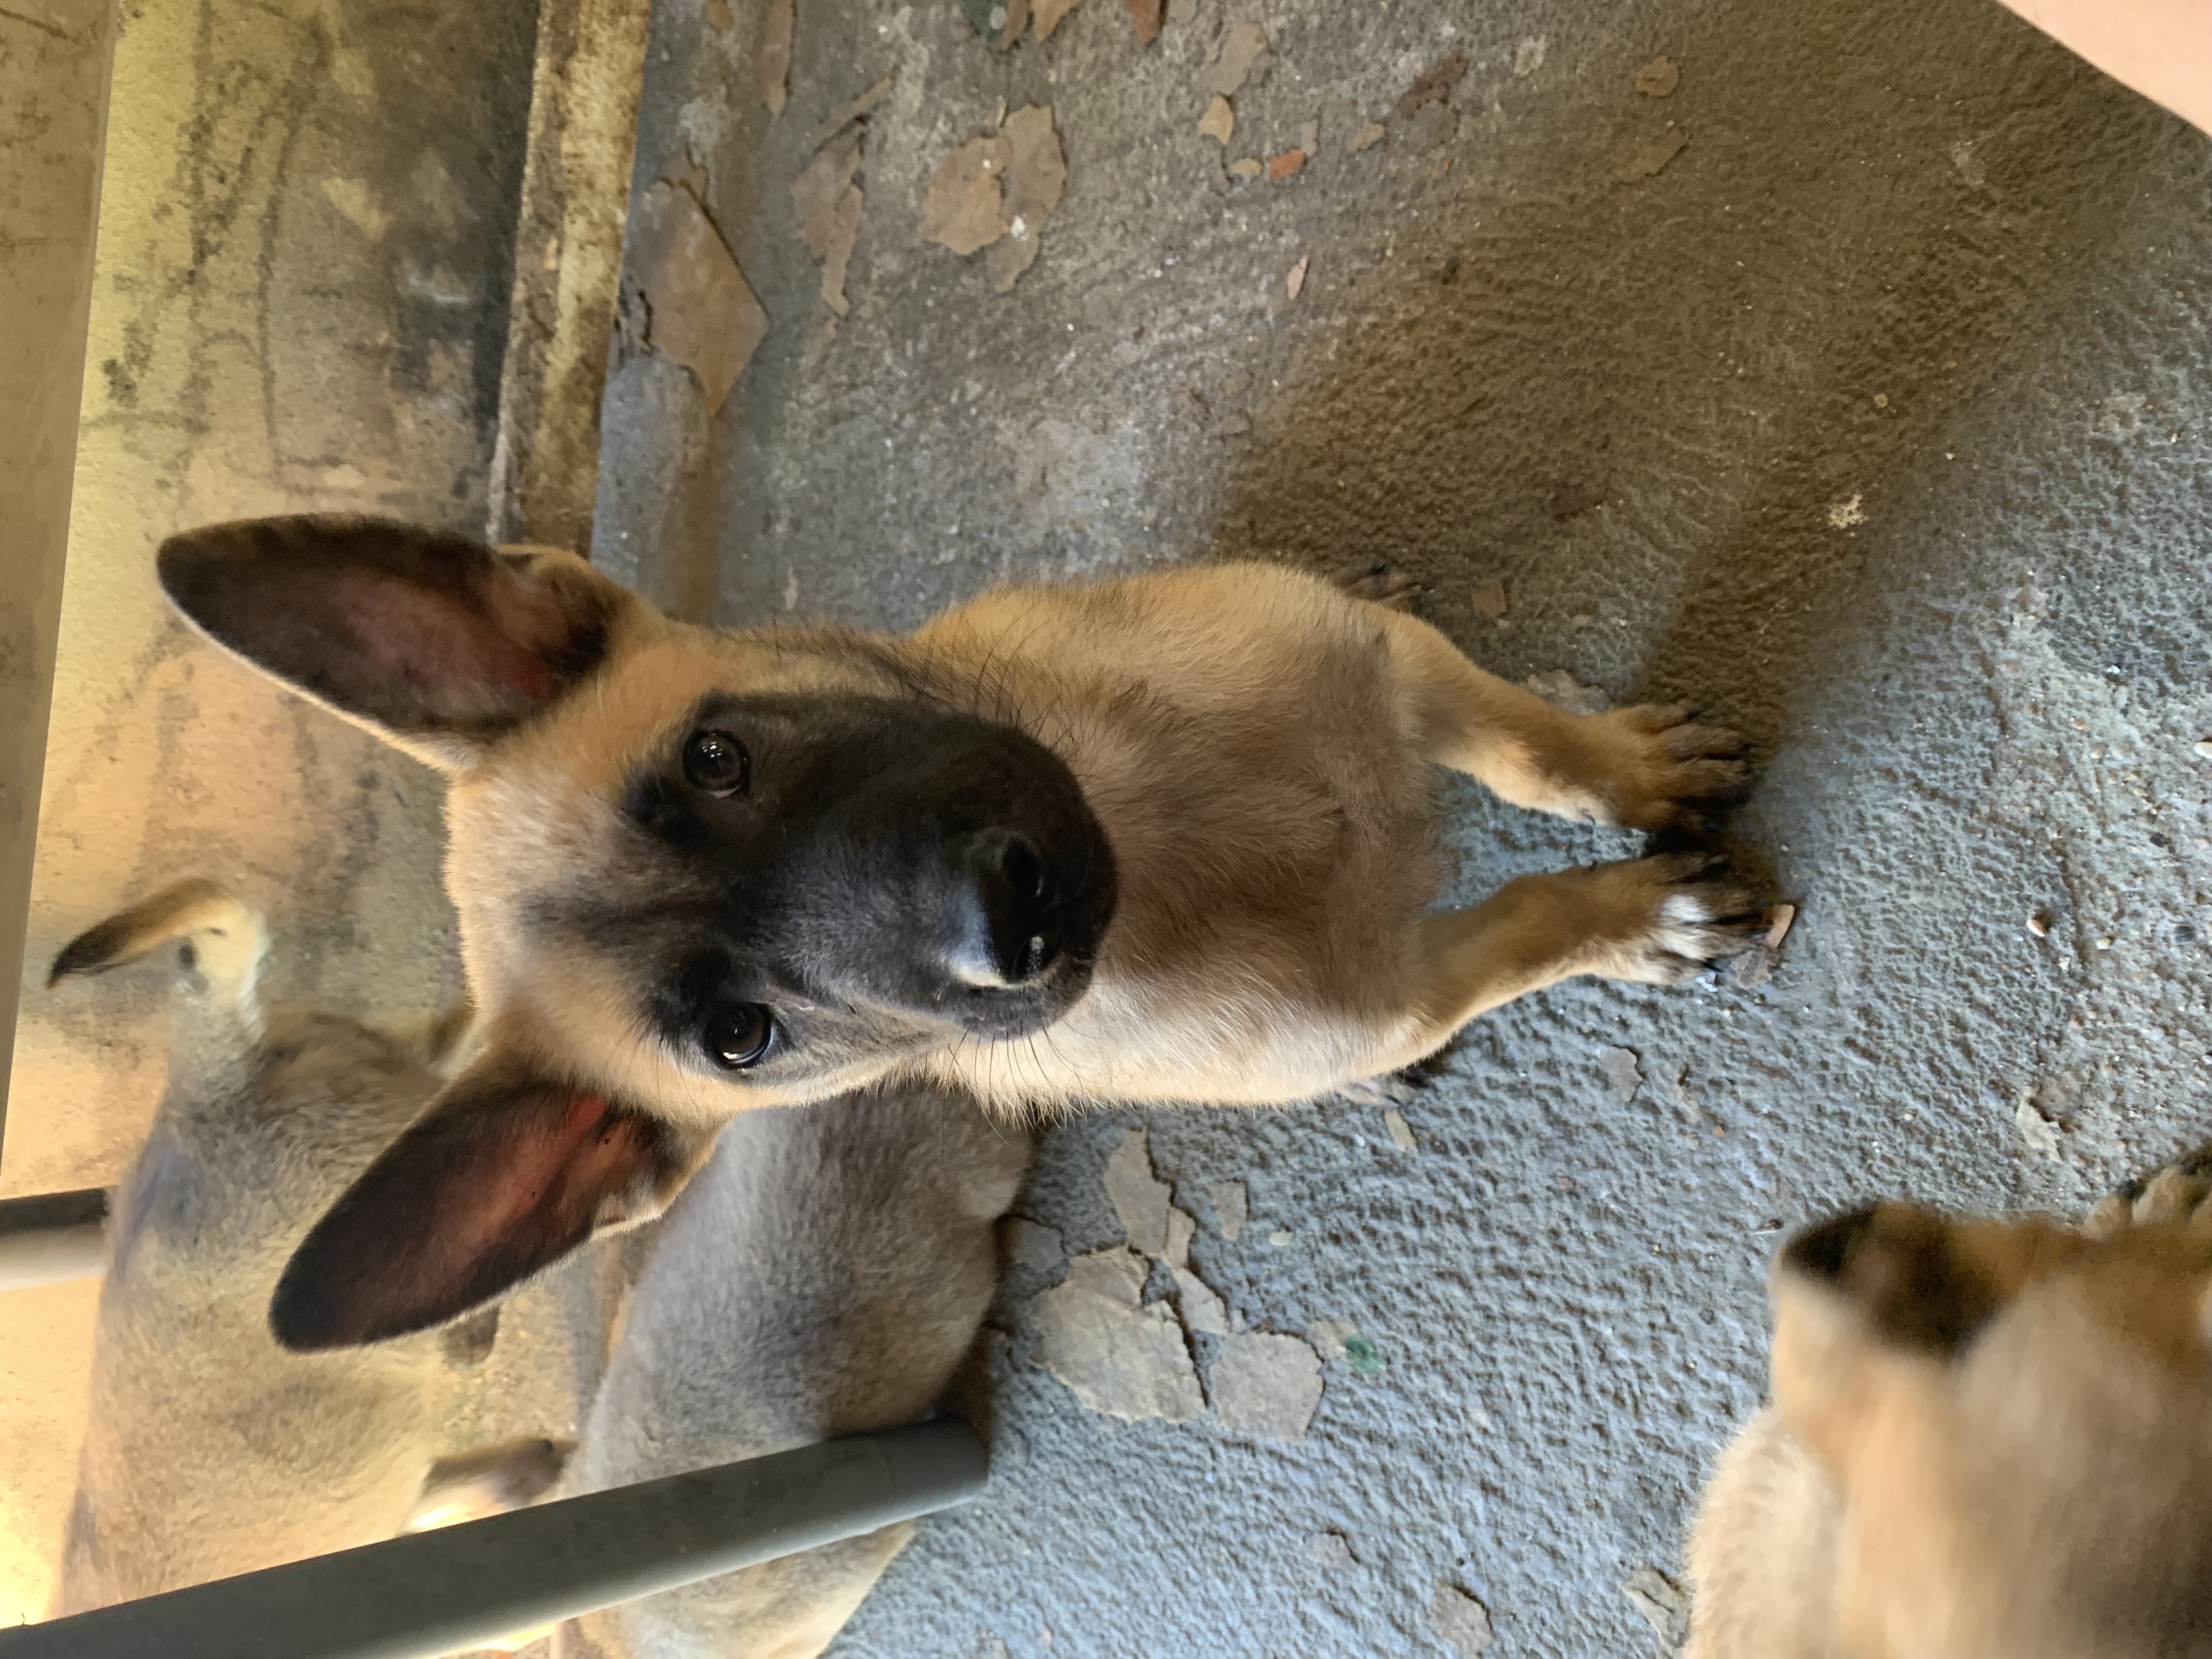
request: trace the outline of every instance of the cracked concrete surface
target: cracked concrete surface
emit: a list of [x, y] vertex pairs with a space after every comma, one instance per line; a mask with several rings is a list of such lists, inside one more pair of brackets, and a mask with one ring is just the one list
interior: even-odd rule
[[[664, 603], [731, 622], [799, 612], [902, 626], [991, 580], [1227, 556], [1397, 562], [1422, 582], [1422, 609], [1487, 665], [1516, 679], [1562, 672], [1616, 698], [1682, 697], [1754, 734], [1771, 762], [1738, 838], [1802, 912], [1765, 981], [1662, 991], [1579, 983], [1480, 1021], [1411, 1098], [1267, 1112], [1125, 1111], [1069, 1121], [1049, 1136], [1024, 1212], [1078, 1256], [1123, 1243], [1104, 1171], [1130, 1125], [1198, 1227], [1190, 1266], [1255, 1333], [1346, 1321], [1373, 1342], [1373, 1377], [1334, 1358], [1303, 1443], [1093, 1414], [1037, 1359], [1037, 1297], [1060, 1278], [1027, 1248], [1000, 1297], [1000, 1436], [989, 1498], [927, 1525], [839, 1641], [843, 1656], [1338, 1656], [1467, 1650], [1479, 1602], [1492, 1653], [1577, 1656], [1663, 1651], [1681, 1527], [1708, 1460], [1761, 1391], [1765, 1261], [1783, 1227], [1877, 1191], [1959, 1205], [2074, 1205], [2208, 1132], [2212, 1058], [2206, 617], [2210, 144], [1980, 0], [1488, 5], [1176, 0], [1157, 45], [1139, 50], [1122, 6], [1094, 0], [1003, 53], [976, 39], [954, 5], [823, 3], [801, 11], [783, 114], [761, 107], [747, 8], [726, 28], [677, 0], [656, 21], [638, 183], [702, 162], [703, 198], [772, 318], [769, 337], [717, 419], [665, 360], [632, 357], [610, 383], [598, 548]], [[920, 230], [927, 185], [951, 148], [992, 130], [1001, 109], [1051, 104], [1069, 173], [1036, 262], [1007, 295]], [[865, 137], [862, 221], [834, 337], [787, 194], [826, 112], [895, 71]], [[1630, 852], [1632, 838], [1532, 817], [1446, 784], [1456, 897], [1520, 872]], [[1215, 43], [1257, 21], [1277, 61], [1237, 92], [1229, 143], [1200, 134]], [[1468, 63], [1445, 97], [1397, 112], [1416, 76], [1455, 54]], [[1231, 173], [1313, 138], [1311, 159], [1281, 185]], [[1245, 1182], [1251, 1219], [1231, 1239], [1210, 1193]]]

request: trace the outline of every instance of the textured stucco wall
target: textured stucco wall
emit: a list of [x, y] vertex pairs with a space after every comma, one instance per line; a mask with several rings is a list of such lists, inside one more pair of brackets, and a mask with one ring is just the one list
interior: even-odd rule
[[[534, 7], [291, 0], [256, 7], [143, 0], [126, 6], [118, 42], [52, 714], [0, 1194], [112, 1182], [142, 1132], [162, 1078], [164, 975], [153, 968], [46, 993], [43, 971], [61, 941], [131, 897], [188, 872], [224, 878], [270, 910], [276, 941], [271, 990], [325, 998], [363, 1014], [416, 1018], [450, 982], [448, 914], [436, 885], [438, 791], [432, 778], [195, 644], [167, 615], [151, 577], [152, 550], [170, 529], [205, 520], [309, 507], [386, 510], [476, 532], [483, 524], [531, 60]], [[70, 1480], [93, 1285], [1, 1297], [0, 1619], [40, 1609]]]

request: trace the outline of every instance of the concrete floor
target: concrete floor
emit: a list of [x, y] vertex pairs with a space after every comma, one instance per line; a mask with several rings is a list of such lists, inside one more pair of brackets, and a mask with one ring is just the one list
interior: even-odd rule
[[[1376, 1105], [1102, 1115], [1054, 1132], [1024, 1210], [1079, 1251], [1121, 1241], [1101, 1172], [1126, 1123], [1147, 1125], [1157, 1168], [1200, 1222], [1193, 1261], [1256, 1330], [1353, 1322], [1385, 1362], [1371, 1381], [1336, 1363], [1302, 1444], [1094, 1415], [1033, 1358], [1032, 1296], [1057, 1275], [1014, 1268], [1001, 1301], [1000, 1434], [990, 1498], [929, 1525], [841, 1639], [842, 1656], [1341, 1656], [1443, 1651], [1423, 1613], [1444, 1583], [1486, 1607], [1498, 1653], [1595, 1658], [1663, 1644], [1622, 1586], [1639, 1567], [1670, 1573], [1704, 1467], [1761, 1392], [1764, 1263], [1782, 1227], [1874, 1192], [1961, 1205], [2074, 1204], [2212, 1128], [2212, 821], [2203, 556], [2212, 530], [2210, 145], [1979, 0], [1334, 5], [1318, 0], [1176, 0], [1158, 43], [1140, 50], [1115, 0], [1081, 4], [1047, 44], [991, 51], [952, 3], [802, 7], [786, 112], [760, 106], [747, 9], [726, 29], [680, 0], [659, 9], [639, 181], [705, 165], [704, 195], [772, 318], [767, 344], [712, 422], [686, 372], [647, 353], [611, 384], [598, 556], [679, 609], [735, 622], [796, 611], [902, 625], [994, 579], [1249, 554], [1319, 567], [1388, 557], [1422, 580], [1426, 615], [1510, 677], [1562, 671], [1618, 698], [1686, 697], [1755, 735], [1771, 762], [1740, 835], [1803, 914], [1770, 980], [1665, 992], [1580, 983], [1482, 1021], [1404, 1111], [1416, 1148], [1394, 1146]], [[1007, 295], [919, 230], [923, 191], [949, 149], [990, 128], [1001, 106], [1053, 105], [1069, 173], [1036, 263]], [[831, 339], [787, 192], [824, 112], [894, 70], [896, 87], [867, 128], [851, 311]], [[1455, 787], [1445, 793], [1462, 896], [1513, 872], [1630, 852], [1631, 839], [1534, 819]], [[1279, 62], [1239, 96], [1231, 144], [1199, 136], [1206, 61], [1224, 26], [1261, 20]], [[1288, 149], [1317, 121], [1318, 155], [1286, 185], [1234, 179], [1224, 162]], [[1392, 111], [1419, 71], [1454, 52], [1469, 63], [1443, 110]], [[1253, 1224], [1224, 1240], [1205, 1186], [1248, 1181]], [[1680, 70], [1670, 97], [1639, 94], [1636, 71], [1663, 52]], [[1478, 588], [1504, 582], [1506, 617], [1479, 616]]]

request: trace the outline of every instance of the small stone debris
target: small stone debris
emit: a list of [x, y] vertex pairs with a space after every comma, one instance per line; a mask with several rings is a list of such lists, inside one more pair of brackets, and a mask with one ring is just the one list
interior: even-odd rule
[[1767, 950], [1778, 951], [1792, 928], [1797, 914], [1797, 906], [1783, 902], [1771, 906], [1765, 915], [1768, 927], [1763, 941]]
[[1676, 127], [1639, 148], [1623, 166], [1620, 176], [1625, 181], [1635, 181], [1656, 176], [1687, 143], [1688, 137], [1685, 130]]
[[1164, 1255], [1167, 1249], [1171, 1188], [1154, 1176], [1145, 1130], [1126, 1129], [1121, 1144], [1108, 1158], [1103, 1183], [1108, 1196], [1122, 1224], [1130, 1248], [1151, 1255]]
[[1062, 1237], [1059, 1230], [1017, 1216], [1009, 1219], [1006, 1240], [1007, 1255], [1015, 1264], [1036, 1271], [1048, 1271], [1060, 1265], [1066, 1256]]
[[1364, 1334], [1355, 1334], [1345, 1339], [1343, 1345], [1345, 1361], [1356, 1376], [1369, 1381], [1380, 1376], [1385, 1370], [1385, 1364], [1373, 1341]]
[[1359, 1565], [1345, 1535], [1334, 1531], [1323, 1531], [1311, 1535], [1308, 1541], [1307, 1552], [1310, 1559], [1324, 1570], [1333, 1572], [1349, 1571]]
[[1474, 1659], [1490, 1647], [1493, 1638], [1488, 1611], [1481, 1601], [1449, 1582], [1439, 1583], [1425, 1615], [1429, 1629], [1440, 1639], [1457, 1650], [1463, 1659]]
[[1621, 1589], [1626, 1595], [1669, 1650], [1680, 1647], [1688, 1638], [1689, 1601], [1684, 1592], [1666, 1576], [1650, 1565], [1640, 1565], [1632, 1571]]
[[1251, 429], [1249, 420], [1243, 415], [1232, 414], [1218, 422], [1210, 431], [1215, 438], [1231, 438], [1249, 434]]
[[1401, 118], [1410, 118], [1427, 104], [1445, 100], [1467, 70], [1468, 61], [1463, 55], [1454, 54], [1437, 61], [1415, 77], [1397, 101], [1396, 110]]
[[2029, 1094], [2023, 1092], [2015, 1105], [2014, 1126], [2029, 1152], [2043, 1157], [2056, 1157], [2059, 1152], [2060, 1126], [2043, 1114]]
[[1672, 94], [1679, 84], [1680, 70], [1667, 57], [1662, 55], [1638, 69], [1635, 76], [1636, 89], [1644, 96], [1663, 99]]
[[1005, 181], [1008, 235], [985, 256], [994, 292], [1006, 293], [1038, 256], [1042, 223], [1056, 206], [1064, 191], [1066, 175], [1065, 155], [1049, 106], [1030, 106], [1007, 118], [1001, 131], [1012, 149]]
[[1271, 182], [1282, 183], [1297, 175], [1305, 167], [1308, 158], [1306, 151], [1295, 148], [1279, 153], [1269, 160], [1267, 170]]
[[1285, 276], [1286, 300], [1296, 301], [1303, 290], [1310, 266], [1310, 255], [1302, 257]]
[[780, 113], [787, 100], [789, 73], [795, 15], [795, 0], [768, 0], [763, 23], [763, 32], [758, 62], [763, 101], [772, 115]]
[[862, 160], [863, 131], [856, 124], [847, 124], [822, 148], [789, 187], [801, 238], [810, 257], [822, 264], [821, 294], [832, 311], [842, 317], [850, 309], [844, 291], [847, 270], [857, 240], [863, 204], [863, 193], [853, 179]]
[[1176, 1291], [1177, 1309], [1186, 1330], [1189, 1334], [1225, 1337], [1231, 1333], [1225, 1304], [1222, 1297], [1187, 1267], [1171, 1269]]
[[1321, 1359], [1305, 1342], [1297, 1336], [1249, 1334], [1226, 1336], [1208, 1376], [1216, 1415], [1224, 1429], [1294, 1442], [1304, 1440], [1323, 1391]]
[[1633, 1098], [1642, 1083], [1639, 1056], [1632, 1050], [1622, 1047], [1610, 1046], [1601, 1050], [1598, 1062], [1611, 1092], [1617, 1100], [1625, 1103]]
[[2212, 739], [2198, 740], [2193, 746], [2195, 754], [2202, 758], [2212, 759]]
[[1826, 520], [1831, 528], [1849, 529], [1866, 522], [1866, 515], [1863, 507], [1863, 492], [1855, 492], [1847, 498], [1832, 503], [1826, 509]]
[[1246, 180], [1255, 179], [1264, 173], [1264, 165], [1257, 157], [1248, 157], [1240, 158], [1230, 165], [1229, 170], [1232, 175]]
[[1494, 580], [1479, 585], [1474, 591], [1473, 603], [1475, 614], [1479, 617], [1494, 622], [1505, 617], [1509, 608], [1507, 590], [1504, 581]]
[[1201, 136], [1213, 138], [1225, 148], [1233, 135], [1236, 119], [1233, 105], [1229, 98], [1217, 94], [1212, 99], [1196, 129]]
[[1409, 1152], [1417, 1150], [1417, 1143], [1413, 1134], [1402, 1114], [1394, 1108], [1384, 1112], [1384, 1125], [1390, 1139], [1399, 1150]]
[[1245, 1225], [1248, 1217], [1248, 1191], [1244, 1182], [1209, 1183], [1206, 1189], [1218, 1217], [1220, 1232], [1225, 1241], [1235, 1243]]
[[1545, 62], [1548, 46], [1548, 37], [1522, 37], [1516, 45], [1510, 71], [1516, 78], [1527, 78], [1538, 71]]
[[648, 187], [640, 205], [629, 256], [630, 273], [648, 308], [645, 343], [690, 370], [702, 386], [708, 415], [717, 412], [768, 331], [768, 315], [717, 231], [690, 191], [661, 180]]
[[1320, 119], [1316, 117], [1307, 119], [1301, 126], [1298, 147], [1310, 160], [1320, 153]]
[[1289, 1248], [1295, 1243], [1296, 1235], [1293, 1230], [1279, 1228], [1270, 1231], [1267, 1241], [1270, 1247], [1278, 1249]]
[[1261, 25], [1248, 21], [1233, 26], [1224, 36], [1219, 51], [1206, 70], [1206, 87], [1215, 95], [1232, 97], [1255, 77], [1262, 77], [1276, 60]]
[[1156, 1418], [1176, 1423], [1201, 1417], [1206, 1407], [1183, 1332], [1164, 1302], [1140, 1305], [1147, 1268], [1141, 1255], [1116, 1247], [1071, 1260], [1066, 1280], [1035, 1298], [1033, 1322], [1039, 1343], [1035, 1360], [1060, 1379], [1090, 1410], [1127, 1420]]
[[2048, 936], [2050, 924], [2047, 912], [2039, 909], [2028, 916], [2026, 922], [2027, 930], [2034, 937], [2039, 939]]
[[836, 136], [848, 124], [860, 120], [869, 115], [888, 94], [896, 82], [896, 75], [895, 71], [882, 77], [846, 104], [833, 111], [815, 126], [809, 141], [817, 149]]
[[1362, 152], [1382, 142], [1387, 137], [1388, 130], [1382, 123], [1368, 122], [1360, 126], [1348, 147], [1353, 154]]
[[1601, 690], [1581, 684], [1565, 670], [1555, 670], [1529, 677], [1522, 682], [1523, 687], [1566, 712], [1580, 714], [1602, 714], [1611, 707], [1609, 697]]
[[1167, 1213], [1166, 1238], [1163, 1256], [1171, 1268], [1181, 1270], [1189, 1267], [1188, 1253], [1197, 1224], [1194, 1216], [1170, 1204]]
[[1127, 0], [1127, 10], [1139, 46], [1148, 46], [1160, 35], [1164, 13], [1164, 0]]

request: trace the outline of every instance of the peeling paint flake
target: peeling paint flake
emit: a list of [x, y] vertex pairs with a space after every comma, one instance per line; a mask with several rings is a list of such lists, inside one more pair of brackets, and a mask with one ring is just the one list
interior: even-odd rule
[[1080, 0], [1034, 0], [1031, 15], [1036, 38], [1041, 42], [1048, 40], [1061, 21], [1079, 3]]
[[1058, 1230], [1021, 1217], [1009, 1218], [1006, 1231], [1006, 1249], [1009, 1258], [1018, 1265], [1037, 1271], [1048, 1271], [1060, 1265], [1065, 1255], [1062, 1236]]
[[1134, 1128], [1125, 1130], [1121, 1143], [1108, 1158], [1104, 1176], [1105, 1191], [1125, 1229], [1130, 1248], [1148, 1255], [1164, 1255], [1167, 1248], [1171, 1188], [1155, 1177], [1148, 1151], [1146, 1132]]
[[1641, 1565], [1633, 1570], [1622, 1587], [1624, 1594], [1669, 1650], [1679, 1647], [1688, 1636], [1689, 1601], [1683, 1591], [1663, 1574], [1650, 1565]]
[[802, 240], [810, 257], [823, 264], [821, 293], [832, 310], [842, 317], [849, 309], [844, 292], [846, 272], [857, 240], [863, 204], [862, 191], [853, 180], [862, 158], [863, 136], [860, 127], [848, 125], [822, 149], [791, 185], [790, 191]]
[[1286, 275], [1285, 283], [1286, 299], [1296, 301], [1302, 292], [1310, 264], [1310, 255], [1302, 257]]
[[1481, 1601], [1449, 1582], [1439, 1584], [1425, 1615], [1429, 1628], [1438, 1638], [1456, 1650], [1463, 1659], [1474, 1659], [1492, 1645], [1493, 1638], [1488, 1611]]
[[1164, 13], [1164, 0], [1127, 0], [1128, 14], [1139, 46], [1149, 45], [1160, 35]]
[[1385, 1127], [1391, 1141], [1400, 1150], [1408, 1152], [1417, 1150], [1417, 1142], [1410, 1127], [1401, 1113], [1394, 1108], [1387, 1109], [1384, 1114]]
[[1624, 181], [1635, 181], [1656, 176], [1688, 143], [1688, 136], [1684, 130], [1675, 126], [1638, 149], [1623, 166], [1620, 176]]
[[1185, 1328], [1191, 1335], [1228, 1336], [1229, 1331], [1226, 1307], [1223, 1298], [1188, 1268], [1172, 1268], [1172, 1275], [1176, 1288], [1177, 1308]]
[[1616, 1099], [1625, 1103], [1634, 1097], [1642, 1082], [1639, 1057], [1634, 1051], [1622, 1047], [1613, 1046], [1603, 1048], [1600, 1053], [1599, 1066], [1607, 1080], [1608, 1089]]
[[1308, 1344], [1297, 1336], [1248, 1334], [1226, 1337], [1208, 1377], [1217, 1416], [1225, 1429], [1290, 1441], [1303, 1440], [1323, 1393], [1320, 1358]]
[[1231, 98], [1254, 76], [1262, 76], [1276, 60], [1263, 30], [1259, 23], [1248, 21], [1234, 25], [1224, 36], [1221, 48], [1206, 71], [1206, 84], [1212, 94]]
[[1039, 1295], [1032, 1304], [1038, 1347], [1036, 1360], [1064, 1382], [1091, 1411], [1127, 1420], [1156, 1418], [1179, 1423], [1202, 1416], [1205, 1407], [1183, 1333], [1164, 1302], [1139, 1305], [1147, 1269], [1142, 1256], [1118, 1247], [1073, 1258], [1064, 1283]]
[[639, 207], [629, 254], [630, 271], [648, 307], [647, 343], [698, 377], [709, 415], [719, 410], [768, 330], [768, 317], [736, 261], [692, 194], [664, 180], [649, 186]]
[[930, 185], [925, 201], [922, 233], [926, 240], [939, 242], [959, 255], [971, 254], [1005, 235], [1009, 225], [1004, 209], [1003, 178], [1012, 150], [1006, 138], [994, 134], [973, 139], [952, 150], [940, 165]]
[[1646, 97], [1662, 98], [1671, 95], [1677, 88], [1680, 79], [1680, 70], [1668, 57], [1662, 55], [1637, 70], [1635, 80], [1636, 89]]
[[1437, 61], [1417, 76], [1397, 101], [1396, 109], [1401, 118], [1410, 118], [1430, 102], [1444, 101], [1468, 70], [1468, 61], [1463, 55], [1453, 54]]
[[1038, 256], [1042, 224], [1060, 201], [1067, 176], [1065, 158], [1050, 106], [1030, 106], [1012, 114], [1000, 130], [1011, 149], [1005, 182], [1008, 236], [991, 249], [985, 260], [994, 292], [1006, 293]]
[[1233, 135], [1236, 118], [1232, 101], [1225, 96], [1214, 95], [1199, 123], [1197, 130], [1200, 136], [1211, 137], [1225, 147]]
[[758, 61], [763, 102], [772, 115], [780, 112], [787, 103], [795, 15], [795, 0], [769, 0], [764, 13], [763, 38]]
[[1206, 1190], [1215, 1209], [1222, 1237], [1228, 1242], [1235, 1242], [1246, 1224], [1249, 1216], [1247, 1187], [1243, 1182], [1210, 1183]]

